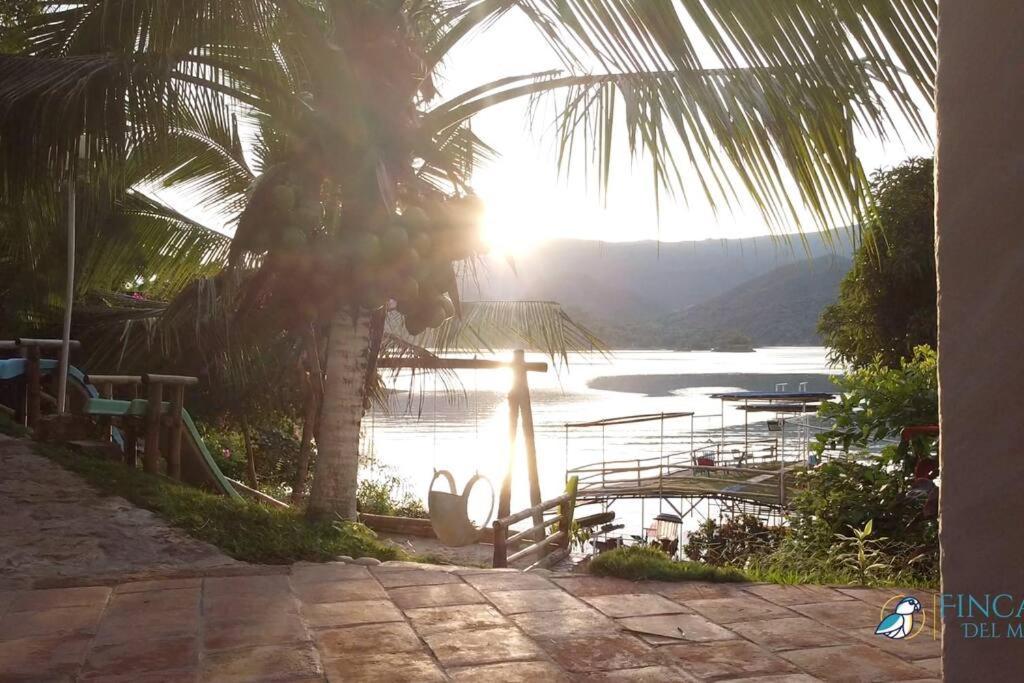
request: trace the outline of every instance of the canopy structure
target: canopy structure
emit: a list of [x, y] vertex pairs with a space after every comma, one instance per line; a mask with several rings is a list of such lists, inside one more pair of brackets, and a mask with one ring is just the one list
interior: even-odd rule
[[731, 402], [761, 400], [768, 401], [784, 401], [794, 403], [807, 403], [825, 401], [835, 398], [836, 394], [825, 392], [768, 392], [746, 391], [715, 393], [709, 395], [709, 397]]

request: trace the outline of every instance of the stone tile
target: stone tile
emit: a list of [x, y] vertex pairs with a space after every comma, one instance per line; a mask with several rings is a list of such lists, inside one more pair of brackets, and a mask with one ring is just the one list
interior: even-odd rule
[[302, 616], [311, 628], [322, 628], [339, 627], [362, 624], [403, 621], [402, 613], [388, 600], [367, 600], [332, 603], [320, 603], [304, 605], [301, 610]]
[[196, 577], [194, 578], [186, 578], [154, 580], [138, 581], [121, 584], [115, 587], [114, 593], [127, 593], [157, 590], [168, 590], [190, 588], [200, 588], [202, 584], [202, 578]]
[[374, 574], [383, 587], [388, 588], [415, 586], [449, 584], [462, 582], [459, 577], [449, 572], [418, 570], [408, 570], [404, 571], [393, 571]]
[[18, 595], [13, 599], [8, 607], [8, 612], [17, 612], [42, 610], [80, 606], [97, 607], [105, 604], [112, 592], [110, 588], [105, 586], [88, 587], [63, 588], [27, 591]]
[[207, 621], [237, 621], [245, 619], [259, 620], [268, 616], [281, 613], [298, 613], [298, 602], [293, 595], [277, 595], [264, 597], [249, 595], [241, 595], [234, 599], [230, 599], [225, 596], [209, 599], [204, 598], [202, 614]]
[[118, 675], [141, 672], [157, 672], [161, 671], [192, 668], [197, 664], [198, 650], [195, 636], [184, 637], [156, 640], [143, 639], [94, 647], [90, 652], [86, 661], [84, 672], [97, 674]]
[[404, 610], [423, 607], [436, 607], [484, 603], [484, 597], [472, 587], [462, 583], [456, 584], [428, 585], [389, 589], [387, 594], [397, 607]]
[[387, 595], [376, 580], [371, 579], [352, 580], [337, 582], [326, 582], [299, 584], [295, 586], [295, 590], [301, 600], [307, 603], [328, 603], [354, 600], [385, 599]]
[[557, 588], [552, 582], [535, 574], [515, 572], [514, 573], [478, 574], [465, 575], [464, 580], [479, 590], [485, 592], [512, 590], [549, 590]]
[[910, 680], [925, 678], [930, 675], [927, 671], [874, 648], [863, 645], [850, 645], [834, 647], [797, 650], [781, 653], [781, 656], [789, 660], [808, 673], [826, 680], [839, 680], [853, 683], [864, 682]]
[[462, 631], [511, 625], [509, 621], [498, 612], [494, 607], [484, 604], [454, 606], [411, 609], [405, 612], [416, 632], [423, 636], [441, 632]]
[[621, 594], [632, 594], [642, 592], [637, 589], [638, 583], [629, 580], [611, 577], [581, 576], [582, 577], [558, 578], [552, 580], [560, 587], [574, 596], [581, 597]]
[[347, 657], [354, 653], [366, 653], [369, 649], [378, 654], [418, 651], [422, 648], [419, 638], [409, 625], [403, 622], [381, 624], [361, 625], [344, 628], [321, 630], [314, 632], [314, 637], [324, 659]]
[[497, 591], [487, 594], [490, 600], [503, 614], [514, 614], [535, 611], [552, 611], [568, 609], [583, 609], [587, 605], [557, 588], [547, 590], [521, 590]]
[[800, 673], [792, 664], [749, 642], [742, 640], [733, 640], [709, 643], [690, 643], [667, 646], [657, 649], [664, 657], [679, 663], [680, 668], [699, 679], [745, 677], [795, 673]]
[[270, 575], [259, 575], [205, 578], [203, 582], [204, 598], [225, 595], [231, 596], [254, 595], [267, 597], [272, 595], [290, 592], [288, 574], [272, 574]]
[[628, 669], [636, 669], [661, 664], [652, 649], [635, 638], [622, 634], [599, 637], [589, 637], [542, 642], [556, 663], [570, 672], [585, 673], [607, 670]]
[[342, 563], [330, 563], [320, 564], [304, 563], [295, 565], [291, 568], [291, 581], [293, 585], [307, 583], [371, 579], [372, 577], [367, 567]]
[[[895, 589], [883, 588], [837, 588], [836, 590], [843, 594], [879, 608], [891, 601], [894, 597], [906, 594]], [[913, 594], [913, 591], [908, 591], [909, 594]]]
[[465, 666], [522, 660], [534, 660], [543, 658], [544, 654], [535, 643], [515, 628], [493, 628], [472, 631], [442, 632], [424, 636], [425, 641], [439, 661], [446, 667]]
[[685, 683], [694, 682], [699, 680], [676, 667], [664, 666], [649, 666], [632, 669], [626, 669], [596, 673], [588, 673], [584, 675], [577, 676], [576, 681], [640, 681], [646, 683]]
[[153, 612], [135, 611], [104, 615], [100, 622], [96, 635], [96, 642], [100, 644], [112, 644], [141, 639], [161, 639], [179, 636], [193, 635], [199, 632], [200, 618], [198, 609], [188, 608], [183, 610], [168, 610]]
[[658, 593], [673, 600], [684, 602], [691, 600], [737, 597], [745, 595], [743, 589], [751, 584], [722, 583], [690, 581], [682, 582], [642, 582], [646, 590]]
[[611, 617], [624, 617], [645, 616], [663, 614], [692, 613], [692, 610], [657, 594], [618, 594], [616, 595], [603, 595], [582, 598], [587, 602]]
[[512, 615], [511, 619], [526, 633], [531, 637], [553, 639], [557, 638], [578, 637], [586, 635], [614, 635], [618, 630], [616, 623], [595, 610], [587, 609], [565, 610], [549, 612], [530, 612]]
[[288, 643], [307, 642], [310, 638], [304, 623], [297, 615], [289, 613], [280, 613], [260, 620], [249, 620], [230, 622], [214, 622], [206, 624], [203, 633], [204, 648], [209, 651], [245, 647], [254, 647], [268, 645], [283, 645]]
[[786, 606], [800, 604], [818, 603], [831, 601], [852, 599], [850, 596], [827, 586], [809, 585], [781, 585], [767, 584], [746, 587], [746, 591], [779, 605]]
[[317, 651], [309, 644], [285, 646], [274, 646], [229, 650], [206, 654], [203, 659], [200, 671], [200, 680], [219, 683], [249, 683], [253, 681], [267, 682], [274, 681], [293, 681], [297, 679], [322, 679], [323, 671]]
[[814, 677], [804, 673], [797, 673], [793, 674], [787, 674], [776, 676], [763, 676], [728, 679], [730, 683], [820, 683], [820, 679]]
[[102, 606], [77, 606], [16, 613], [8, 612], [0, 621], [0, 641], [39, 636], [58, 636], [74, 634], [94, 634], [102, 611]]
[[133, 592], [116, 594], [110, 599], [107, 608], [107, 615], [119, 615], [131, 612], [144, 613], [153, 613], [168, 610], [198, 609], [200, 604], [200, 588], [183, 588], [181, 589]]
[[795, 616], [787, 618], [749, 621], [730, 624], [731, 630], [748, 639], [772, 651], [776, 651], [848, 644], [851, 639], [845, 634], [806, 617]]
[[792, 606], [792, 609], [804, 615], [837, 629], [868, 629], [872, 632], [880, 620], [880, 608], [858, 601], [841, 601]]
[[936, 634], [939, 638], [933, 637], [930, 626], [926, 625], [919, 635], [901, 640], [895, 640], [874, 634], [874, 624], [871, 628], [863, 629], [854, 629], [846, 632], [845, 644], [856, 644], [860, 643], [883, 650], [904, 660], [920, 660], [941, 657], [941, 632]]
[[73, 675], [83, 664], [90, 645], [89, 636], [45, 636], [17, 639], [0, 642], [0, 678], [9, 677], [13, 679], [24, 677], [29, 680], [36, 679], [56, 678]]
[[724, 598], [688, 601], [686, 604], [694, 610], [710, 618], [719, 623], [730, 623], [742, 621], [768, 619], [795, 616], [794, 613], [785, 608], [753, 596]]
[[190, 668], [180, 670], [152, 672], [139, 672], [120, 674], [93, 673], [80, 676], [75, 680], [85, 683], [195, 683], [198, 679], [198, 670]]
[[430, 655], [424, 651], [380, 654], [376, 653], [325, 661], [324, 666], [329, 681], [336, 681], [348, 683], [375, 683], [387, 681], [389, 683], [423, 683], [442, 682], [447, 680], [444, 674]]
[[570, 680], [560, 667], [550, 662], [544, 661], [525, 661], [456, 668], [449, 670], [452, 680], [457, 682], [476, 683], [483, 680], [489, 683], [520, 683], [524, 681], [536, 681], [540, 683], [566, 683]]
[[635, 617], [619, 619], [618, 623], [621, 627], [631, 631], [680, 640], [700, 642], [733, 639], [737, 638], [731, 631], [699, 615], [691, 614], [670, 615]]

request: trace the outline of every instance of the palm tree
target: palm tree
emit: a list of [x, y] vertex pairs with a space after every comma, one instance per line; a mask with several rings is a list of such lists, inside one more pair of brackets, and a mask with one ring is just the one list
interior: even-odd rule
[[[317, 464], [310, 513], [354, 518], [358, 437], [386, 302], [395, 299], [409, 332], [419, 333], [459, 312], [458, 273], [479, 251], [470, 181], [474, 166], [491, 151], [468, 125], [485, 108], [517, 98], [551, 96], [557, 104], [561, 163], [582, 155], [607, 184], [617, 128], [625, 127], [630, 153], [647, 155], [658, 189], [685, 192], [690, 177], [712, 201], [730, 201], [745, 191], [776, 227], [797, 219], [801, 203], [825, 226], [845, 225], [859, 216], [867, 199], [865, 176], [856, 158], [855, 130], [886, 134], [900, 118], [924, 130], [914, 98], [930, 99], [935, 67], [936, 0], [782, 0], [742, 3], [726, 0], [559, 0], [80, 0], [42, 3], [44, 12], [22, 24], [23, 55], [0, 57], [0, 190], [5, 202], [18, 202], [29, 192], [73, 176], [78, 137], [85, 132], [93, 161], [113, 177], [126, 178], [122, 160], [136, 159], [152, 178], [200, 189], [202, 200], [238, 214], [229, 267], [252, 270], [242, 308], [274, 313], [283, 328], [320, 322], [330, 327]], [[523, 14], [544, 37], [561, 60], [551, 72], [510, 75], [447, 99], [440, 97], [433, 78], [457, 44], [513, 12]], [[241, 201], [235, 184], [242, 161], [256, 169]], [[242, 121], [210, 133], [207, 122]], [[220, 143], [193, 145], [193, 132]]]

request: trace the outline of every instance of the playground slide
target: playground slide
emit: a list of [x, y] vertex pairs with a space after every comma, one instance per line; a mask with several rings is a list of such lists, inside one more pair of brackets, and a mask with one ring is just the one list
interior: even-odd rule
[[[241, 501], [241, 497], [221, 471], [201, 438], [191, 417], [187, 410], [182, 410], [182, 416], [185, 433], [182, 441], [181, 462], [182, 480], [190, 484], [211, 490]], [[147, 413], [148, 401], [144, 399], [123, 400], [94, 398], [88, 400], [84, 409], [85, 413], [93, 416], [142, 417]], [[169, 410], [170, 404], [163, 401], [162, 410]]]
[[[188, 483], [210, 489], [238, 500], [242, 499], [221, 471], [201, 438], [191, 417], [187, 411], [183, 411], [183, 421], [185, 432], [182, 442], [182, 479]], [[83, 410], [86, 414], [98, 416], [122, 416], [126, 415], [143, 416], [146, 410], [147, 402], [143, 399], [124, 401], [100, 398], [97, 389], [85, 381], [85, 376], [77, 367], [69, 366], [69, 378], [89, 397]], [[25, 360], [20, 358], [0, 359], [0, 380], [15, 379], [24, 374]], [[57, 369], [57, 360], [43, 359], [39, 362], [42, 374], [49, 374]], [[123, 450], [124, 440], [122, 432], [116, 428], [111, 431], [113, 439]]]

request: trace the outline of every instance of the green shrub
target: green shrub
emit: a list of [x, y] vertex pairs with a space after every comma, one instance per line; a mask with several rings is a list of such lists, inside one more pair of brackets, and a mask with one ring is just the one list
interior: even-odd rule
[[785, 532], [782, 527], [770, 527], [753, 515], [743, 515], [720, 523], [709, 518], [696, 531], [690, 534], [684, 547], [684, 553], [691, 560], [715, 566], [744, 567], [751, 558], [765, 556], [773, 552], [778, 546]]
[[674, 561], [669, 555], [657, 548], [645, 544], [611, 550], [600, 554], [593, 559], [588, 569], [591, 573], [600, 576], [609, 576], [634, 580], [650, 580], [673, 581], [698, 580], [720, 582], [748, 581], [747, 575], [737, 569], [716, 567], [690, 561]]
[[173, 482], [165, 478], [130, 469], [119, 463], [73, 453], [58, 447], [38, 443], [37, 451], [81, 476], [102, 493], [120, 496], [141, 507], [151, 510], [195, 538], [213, 544], [235, 559], [257, 563], [291, 563], [297, 561], [326, 561], [341, 555], [374, 557], [381, 560], [406, 559], [405, 553], [396, 546], [379, 541], [371, 530], [361, 524], [349, 522], [309, 522], [297, 511], [266, 507], [246, 501], [238, 501]]
[[371, 448], [360, 457], [360, 479], [357, 490], [357, 507], [360, 513], [419, 518], [428, 518], [428, 513], [422, 502], [408, 487], [406, 481], [395, 472], [394, 468], [380, 462]]
[[10, 416], [3, 412], [0, 412], [0, 433], [10, 436], [20, 438], [27, 436], [30, 431], [24, 426], [14, 421]]

